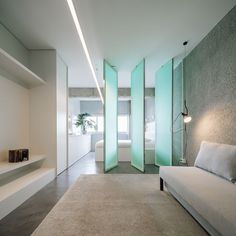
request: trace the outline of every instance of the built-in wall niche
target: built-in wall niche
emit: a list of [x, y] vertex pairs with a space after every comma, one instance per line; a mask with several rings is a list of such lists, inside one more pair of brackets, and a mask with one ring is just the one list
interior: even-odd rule
[[45, 84], [45, 81], [20, 62], [5, 51], [4, 50], [0, 48], [0, 72], [4, 77], [9, 79], [27, 88], [31, 88]]
[[8, 162], [8, 150], [24, 148], [29, 148], [29, 135], [30, 97], [30, 93], [29, 89], [32, 88], [43, 85], [46, 83], [42, 78], [37, 75], [19, 61], [12, 56], [0, 47], [0, 76], [1, 80], [0, 83], [1, 87], [0, 100], [1, 113], [2, 113], [0, 120], [1, 135], [0, 152], [0, 174], [1, 172], [1, 164], [7, 162]]
[[[55, 50], [42, 50], [39, 52], [30, 52], [30, 65], [34, 68], [34, 72], [32, 71], [5, 51], [0, 48], [0, 107], [1, 111], [0, 122], [0, 183], [1, 187], [0, 196], [0, 219], [5, 216], [21, 204], [44, 186], [55, 178], [57, 163], [57, 150], [54, 144], [60, 139], [53, 127], [57, 122], [57, 93], [55, 88], [57, 84], [57, 79], [62, 75], [58, 76], [56, 63], [58, 59]], [[30, 152], [29, 160], [16, 163], [8, 163], [8, 150], [28, 148]], [[46, 76], [45, 81], [38, 75], [43, 74]]]
[[[67, 108], [67, 80], [68, 70], [67, 66], [61, 57], [57, 54], [56, 50], [29, 50], [22, 45], [12, 33], [0, 24], [0, 106], [1, 113], [0, 120], [0, 183], [1, 187], [0, 196], [0, 219], [6, 215], [43, 187], [52, 180], [60, 173], [67, 168], [67, 124], [66, 120]], [[8, 150], [22, 149], [24, 148], [29, 149], [30, 156], [28, 161], [16, 163], [8, 163]]]
[[13, 163], [8, 162], [8, 149], [30, 148], [30, 136], [29, 132], [30, 128], [30, 90], [0, 75], [0, 107], [1, 111], [0, 124], [0, 182], [0, 219], [2, 218], [17, 207], [55, 177], [55, 169], [51, 168], [43, 167], [46, 157], [43, 153], [43, 151], [39, 152], [40, 155], [35, 155], [30, 151], [30, 156], [28, 161]]
[[30, 104], [29, 97], [29, 90], [11, 81], [0, 75], [0, 108], [1, 112], [0, 121], [0, 161], [7, 162], [8, 158], [8, 150], [24, 148], [29, 148], [29, 102]]

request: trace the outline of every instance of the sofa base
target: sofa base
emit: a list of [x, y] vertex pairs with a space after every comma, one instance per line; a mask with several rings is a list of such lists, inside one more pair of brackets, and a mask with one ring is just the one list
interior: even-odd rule
[[[215, 236], [221, 236], [221, 234], [212, 227], [204, 218], [199, 215], [197, 211], [188, 204], [174, 189], [165, 182], [165, 186], [166, 186], [168, 190], [175, 198], [193, 217], [210, 235]], [[164, 180], [160, 178], [160, 189], [162, 192], [161, 187], [161, 179], [162, 181]], [[164, 186], [163, 187], [164, 189]]]
[[164, 191], [164, 182], [162, 178], [160, 178], [160, 191]]

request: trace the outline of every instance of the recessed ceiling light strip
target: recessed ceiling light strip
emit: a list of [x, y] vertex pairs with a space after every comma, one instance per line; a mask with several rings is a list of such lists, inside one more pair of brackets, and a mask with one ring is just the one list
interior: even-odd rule
[[84, 37], [82, 31], [77, 15], [75, 9], [74, 5], [72, 0], [67, 0], [68, 5], [73, 19], [77, 30], [77, 32], [79, 36], [85, 54], [90, 68], [92, 73], [93, 78], [95, 82], [99, 95], [103, 104], [104, 104], [104, 102], [100, 87], [99, 86], [96, 74], [94, 69], [92, 63], [88, 50]]

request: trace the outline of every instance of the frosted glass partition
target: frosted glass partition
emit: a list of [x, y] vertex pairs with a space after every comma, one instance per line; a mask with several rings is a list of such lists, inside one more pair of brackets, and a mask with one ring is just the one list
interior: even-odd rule
[[144, 97], [145, 75], [145, 60], [143, 60], [140, 64], [139, 63], [133, 71], [131, 77], [131, 125], [132, 129], [131, 134], [131, 150], [132, 154], [131, 159], [131, 165], [140, 170], [140, 171], [144, 171]]
[[104, 68], [105, 90], [105, 132], [104, 139], [105, 137], [104, 154], [104, 171], [108, 171], [118, 165], [118, 137], [117, 126], [118, 128], [117, 121], [117, 112], [118, 90], [118, 82], [117, 73], [115, 69], [105, 61], [104, 62]]
[[172, 165], [172, 94], [173, 72], [173, 60], [171, 60], [164, 65], [157, 71], [155, 81], [155, 106], [156, 128], [156, 138], [155, 159], [155, 164], [159, 166], [168, 166]]

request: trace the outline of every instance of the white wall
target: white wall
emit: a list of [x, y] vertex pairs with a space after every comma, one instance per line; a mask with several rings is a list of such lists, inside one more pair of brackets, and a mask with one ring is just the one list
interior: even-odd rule
[[56, 94], [56, 79], [57, 75], [56, 70], [56, 50], [36, 50], [30, 52], [30, 66], [33, 71], [44, 79], [46, 80], [46, 84], [32, 89], [30, 91], [30, 148], [32, 153], [39, 154], [45, 154], [47, 158], [44, 163], [45, 166], [50, 167], [56, 167], [56, 156], [57, 144], [56, 146], [57, 138], [57, 122], [56, 124], [57, 117], [56, 113], [57, 109]]
[[6, 160], [8, 157], [8, 150], [11, 149], [25, 148], [29, 148], [29, 91], [21, 86], [1, 76], [0, 77], [0, 137], [0, 160]]
[[67, 67], [58, 55], [55, 50], [34, 50], [30, 52], [30, 66], [33, 71], [47, 81], [46, 84], [32, 89], [30, 91], [30, 146], [33, 153], [38, 154], [46, 154], [47, 158], [44, 164], [48, 167], [57, 167], [57, 175], [67, 168]]
[[[5, 72], [0, 68], [0, 122], [0, 161], [8, 159], [8, 149], [29, 148], [29, 91], [21, 86], [9, 80], [4, 76]], [[0, 23], [0, 48], [1, 48], [14, 57], [27, 67], [29, 60], [29, 55], [28, 50]]]
[[68, 101], [68, 113], [73, 116], [74, 115], [78, 115], [80, 112], [80, 100], [77, 98], [69, 98]]
[[67, 83], [68, 85], [67, 76], [67, 67], [66, 65], [58, 55], [57, 57], [57, 174], [61, 173], [63, 171], [67, 168], [67, 115]]

